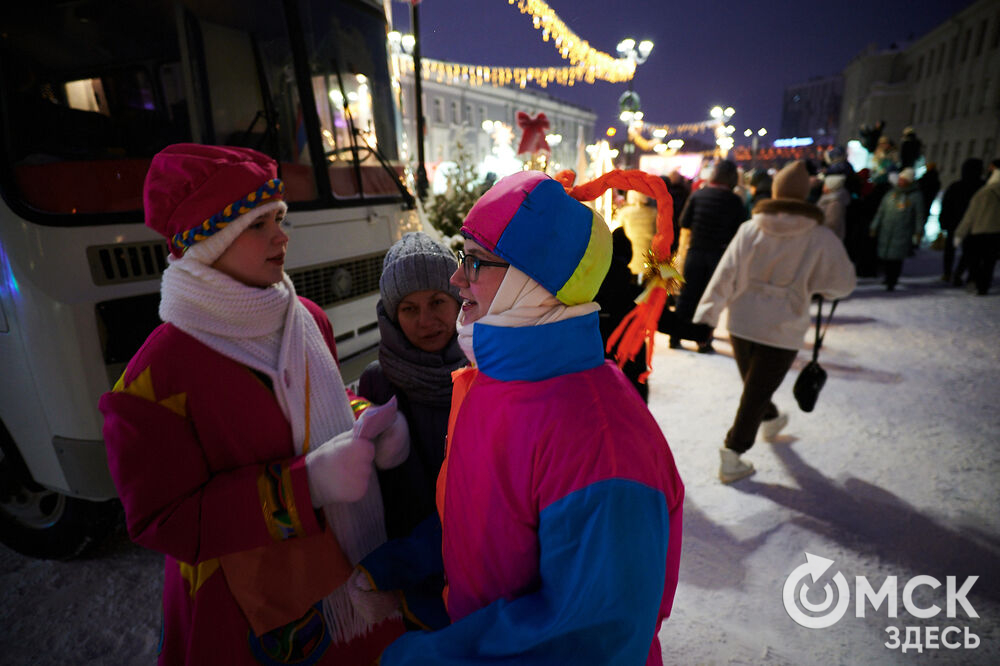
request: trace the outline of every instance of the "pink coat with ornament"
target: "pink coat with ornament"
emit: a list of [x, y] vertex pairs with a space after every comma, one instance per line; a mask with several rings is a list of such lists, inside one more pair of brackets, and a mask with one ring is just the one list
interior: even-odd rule
[[[129, 535], [139, 544], [165, 554], [161, 664], [196, 664], [371, 663], [402, 628], [397, 622], [383, 622], [371, 633], [346, 645], [333, 644], [317, 601], [346, 579], [351, 569], [311, 502], [303, 456], [294, 453], [291, 428], [265, 378], [208, 347], [171, 324], [161, 324], [146, 340], [113, 390], [100, 399], [109, 466], [125, 510]], [[281, 610], [303, 605], [302, 591], [313, 596], [296, 618], [258, 636], [247, 617], [257, 602], [257, 616], [280, 617]], [[335, 359], [333, 329], [320, 307], [300, 298], [315, 319]], [[321, 562], [306, 560], [322, 553]]]

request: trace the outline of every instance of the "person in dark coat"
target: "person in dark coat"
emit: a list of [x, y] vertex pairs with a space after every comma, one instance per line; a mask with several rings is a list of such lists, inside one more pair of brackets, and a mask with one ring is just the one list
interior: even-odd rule
[[[615, 329], [625, 317], [635, 306], [635, 299], [642, 291], [629, 267], [632, 257], [632, 245], [621, 226], [612, 231], [612, 256], [610, 268], [595, 298], [601, 309], [599, 313], [599, 322], [602, 339], [606, 347], [609, 338]], [[647, 371], [646, 358], [646, 347], [644, 343], [633, 361], [626, 362], [622, 369], [624, 373], [639, 393], [643, 400], [648, 403], [648, 384], [639, 382], [639, 376]], [[615, 354], [605, 351], [605, 358], [613, 359]]]
[[915, 167], [917, 161], [922, 154], [922, 143], [917, 136], [915, 130], [911, 127], [904, 128], [899, 150], [899, 160], [901, 169], [910, 168]]
[[[737, 165], [728, 160], [720, 160], [714, 166], [709, 184], [691, 195], [681, 213], [680, 224], [682, 238], [679, 251], [682, 255], [687, 245], [683, 268], [684, 284], [678, 297], [675, 313], [680, 326], [688, 326], [700, 299], [718, 263], [741, 223], [747, 219], [744, 203], [733, 191], [738, 179]], [[712, 353], [711, 339], [698, 340], [698, 352]], [[680, 346], [681, 331], [671, 334], [670, 347], [675, 348]]]
[[671, 252], [676, 252], [679, 239], [679, 235], [680, 215], [690, 194], [690, 184], [680, 172], [675, 168], [669, 175], [663, 178], [673, 202], [673, 221], [674, 239], [671, 248]]
[[407, 233], [391, 247], [385, 258], [380, 283], [381, 298], [376, 307], [380, 332], [379, 357], [364, 370], [360, 379], [358, 393], [375, 404], [384, 404], [394, 396], [409, 425], [411, 446], [409, 457], [399, 467], [379, 472], [379, 484], [382, 492], [387, 534], [390, 539], [408, 536], [417, 525], [435, 512], [436, 481], [444, 456], [448, 417], [451, 401], [451, 372], [468, 363], [457, 342], [456, 325], [460, 304], [457, 288], [449, 283], [449, 278], [459, 265], [450, 250], [421, 232]]
[[[972, 197], [985, 182], [982, 177], [983, 161], [977, 158], [968, 158], [962, 163], [960, 179], [948, 186], [943, 195], [939, 220], [942, 231], [945, 235], [945, 240], [943, 256], [943, 272], [941, 279], [946, 282], [952, 282], [953, 278], [952, 270], [955, 258], [954, 233], [966, 210]], [[960, 267], [953, 277], [958, 278], [957, 283], [961, 285], [961, 275], [965, 267]]]

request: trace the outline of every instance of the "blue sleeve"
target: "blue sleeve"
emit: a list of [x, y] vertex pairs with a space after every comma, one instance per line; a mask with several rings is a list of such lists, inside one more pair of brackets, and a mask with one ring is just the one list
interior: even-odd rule
[[662, 492], [637, 482], [615, 479], [598, 482], [574, 492], [543, 509], [539, 524], [540, 585], [537, 590], [508, 602], [501, 599], [436, 632], [409, 632], [384, 650], [381, 666], [498, 664], [575, 664], [644, 664], [658, 628], [659, 611], [664, 592], [669, 523], [668, 509]]
[[401, 589], [420, 583], [429, 577], [444, 572], [441, 550], [441, 524], [438, 515], [434, 513], [415, 528], [409, 537], [395, 539], [387, 542], [365, 557], [358, 565], [366, 570], [379, 590]]

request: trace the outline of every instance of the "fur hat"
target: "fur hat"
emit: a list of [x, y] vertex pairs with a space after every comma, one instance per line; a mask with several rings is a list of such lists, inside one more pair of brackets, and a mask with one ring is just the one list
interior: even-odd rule
[[611, 232], [599, 214], [568, 195], [559, 182], [538, 171], [523, 171], [503, 178], [481, 197], [467, 215], [461, 233], [510, 263], [536, 281], [566, 305], [586, 303], [593, 300], [610, 266], [612, 250]]
[[277, 164], [268, 156], [248, 148], [183, 143], [168, 146], [153, 157], [144, 185], [145, 224], [166, 237], [173, 257], [190, 256], [205, 264], [213, 263], [254, 218], [271, 210], [288, 208], [283, 200], [284, 184], [277, 177]]
[[441, 291], [449, 294], [457, 301], [461, 302], [457, 287], [449, 283], [449, 279], [458, 267], [458, 263], [453, 253], [446, 247], [436, 242], [424, 232], [412, 232], [406, 234], [389, 249], [384, 260], [382, 272], [379, 283], [383, 307], [391, 320], [397, 321], [397, 309], [399, 304], [407, 295], [416, 291], [427, 290]]
[[774, 199], [787, 199], [803, 201], [807, 198], [810, 190], [810, 177], [804, 161], [796, 160], [785, 165], [774, 177], [772, 188], [772, 195]]

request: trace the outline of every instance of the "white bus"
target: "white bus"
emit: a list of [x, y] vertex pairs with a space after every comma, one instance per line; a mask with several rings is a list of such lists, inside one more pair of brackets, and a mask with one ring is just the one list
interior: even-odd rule
[[292, 237], [286, 265], [299, 293], [321, 304], [332, 321], [347, 379], [379, 341], [375, 313], [382, 262], [387, 248], [405, 232], [421, 228], [412, 198], [400, 179], [398, 88], [387, 61], [387, 0], [36, 0], [6, 4], [0, 19], [0, 450], [0, 540], [15, 550], [36, 557], [64, 558], [78, 554], [113, 524], [119, 509], [107, 467], [98, 402], [158, 321], [159, 284], [167, 253], [164, 240], [143, 225], [142, 183], [152, 155], [170, 143], [183, 142], [254, 147], [277, 159], [286, 188]]

